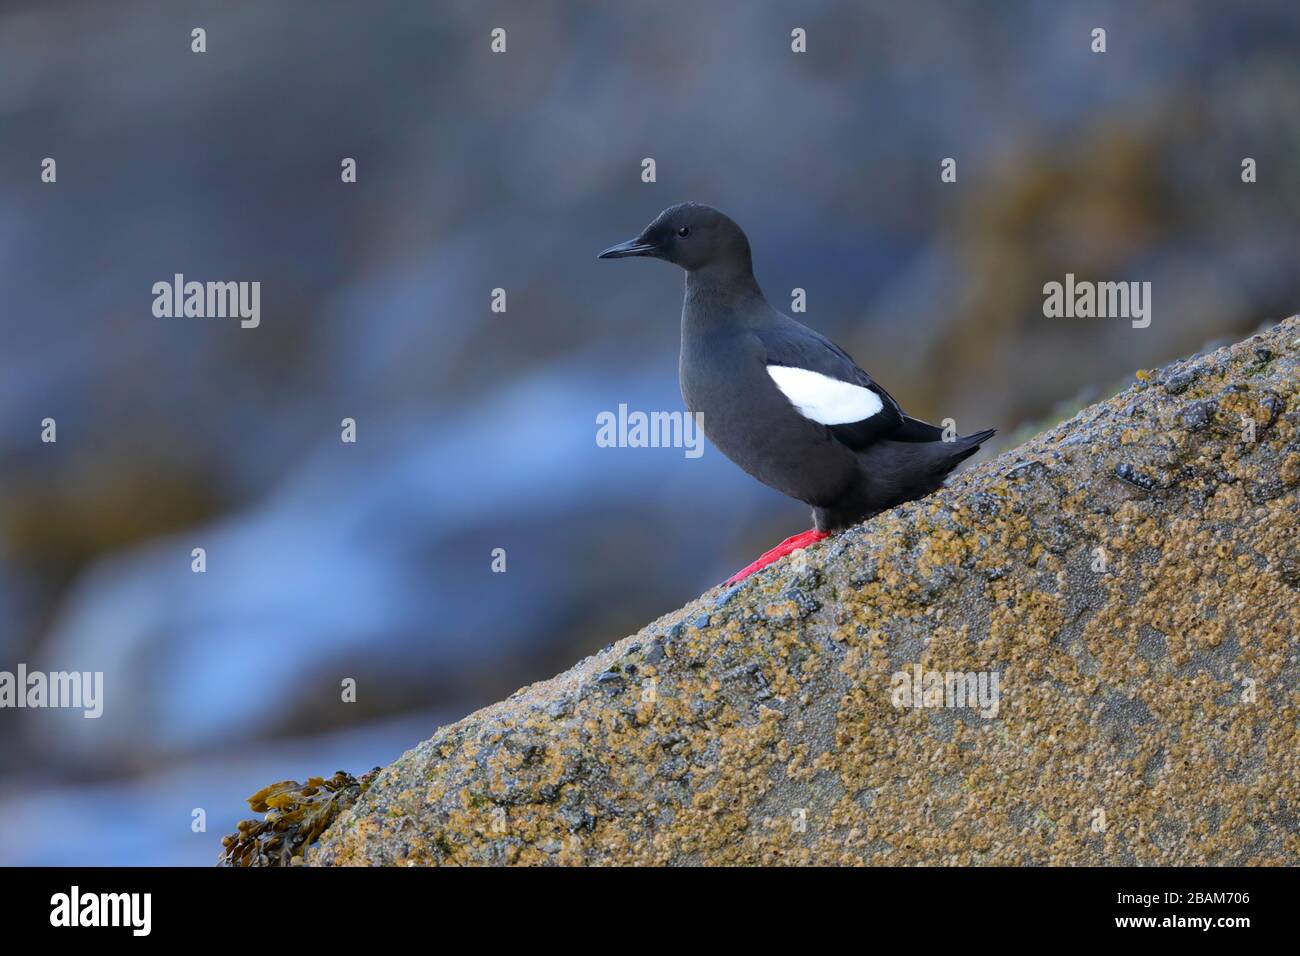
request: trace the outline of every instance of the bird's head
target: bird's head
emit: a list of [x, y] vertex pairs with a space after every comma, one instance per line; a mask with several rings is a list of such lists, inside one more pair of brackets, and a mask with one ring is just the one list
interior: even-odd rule
[[611, 247], [599, 254], [599, 258], [616, 258], [644, 256], [662, 259], [675, 264], [690, 272], [715, 266], [750, 269], [751, 263], [749, 244], [744, 233], [732, 219], [710, 206], [689, 202], [670, 207], [661, 213], [635, 238]]

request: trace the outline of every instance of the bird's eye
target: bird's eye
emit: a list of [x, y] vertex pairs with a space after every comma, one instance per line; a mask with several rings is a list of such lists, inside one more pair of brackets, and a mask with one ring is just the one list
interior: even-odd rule
[[688, 236], [690, 231], [689, 227], [683, 226], [677, 230], [677, 235], [684, 238]]

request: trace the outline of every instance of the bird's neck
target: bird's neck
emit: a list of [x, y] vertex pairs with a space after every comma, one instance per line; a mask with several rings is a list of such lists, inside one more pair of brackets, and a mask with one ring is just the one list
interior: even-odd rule
[[722, 262], [686, 272], [684, 317], [702, 320], [707, 316], [724, 316], [744, 313], [755, 304], [765, 302], [764, 296], [753, 275], [749, 262]]

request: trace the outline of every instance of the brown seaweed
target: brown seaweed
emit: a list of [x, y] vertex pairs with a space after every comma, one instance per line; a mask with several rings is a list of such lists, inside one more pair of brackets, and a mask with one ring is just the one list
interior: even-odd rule
[[344, 771], [338, 771], [328, 780], [318, 776], [309, 777], [305, 783], [287, 780], [271, 784], [250, 796], [247, 801], [254, 812], [266, 814], [263, 820], [243, 820], [237, 826], [237, 832], [222, 838], [223, 849], [218, 862], [219, 866], [288, 866], [300, 861], [306, 849], [318, 840], [322, 833], [366, 791], [380, 770], [377, 766], [359, 780]]

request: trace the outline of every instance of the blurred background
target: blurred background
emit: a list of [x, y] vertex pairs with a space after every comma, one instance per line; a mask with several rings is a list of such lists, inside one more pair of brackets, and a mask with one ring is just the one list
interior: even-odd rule
[[[682, 274], [663, 262], [597, 262], [597, 251], [632, 236], [662, 208], [689, 198], [722, 207], [749, 232], [759, 281], [779, 308], [807, 289], [807, 322], [840, 342], [916, 416], [1000, 428], [1002, 446], [1131, 380], [1132, 374], [1297, 311], [1300, 237], [1300, 9], [1293, 3], [780, 3], [394, 2], [86, 2], [0, 4], [0, 669], [104, 671], [103, 718], [62, 710], [0, 710], [0, 863], [213, 863], [248, 794], [273, 781], [383, 765], [445, 723], [553, 673], [698, 595], [783, 537], [809, 527], [806, 509], [753, 482], [710, 447], [696, 460], [677, 449], [597, 448], [595, 416], [610, 409], [678, 410], [676, 371]], [[1042, 285], [1065, 276], [1153, 283], [1153, 322], [1043, 318]], [[244, 331], [235, 319], [153, 318], [153, 282], [186, 279], [261, 281], [261, 327]], [[340, 183], [341, 158], [357, 159], [358, 183]], [[57, 159], [58, 184], [40, 183], [42, 158]], [[958, 159], [957, 183], [940, 183], [942, 158]], [[207, 29], [207, 54], [189, 52], [193, 27]], [[358, 421], [356, 445], [339, 441], [342, 418]], [[792, 28], [807, 29], [807, 54], [790, 52]], [[208, 572], [190, 572], [192, 548], [206, 548]], [[492, 28], [507, 30], [507, 53], [490, 52]], [[1258, 161], [1258, 183], [1240, 181], [1245, 156]], [[1089, 51], [1096, 26], [1107, 29], [1107, 53]], [[57, 444], [40, 442], [45, 417], [57, 420]], [[642, 158], [656, 159], [657, 183], [641, 182]], [[506, 549], [507, 573], [491, 572], [492, 549]], [[340, 681], [357, 680], [356, 703], [341, 701]], [[193, 809], [207, 811], [207, 833], [191, 832]], [[490, 311], [495, 287], [507, 290], [506, 313]]]

